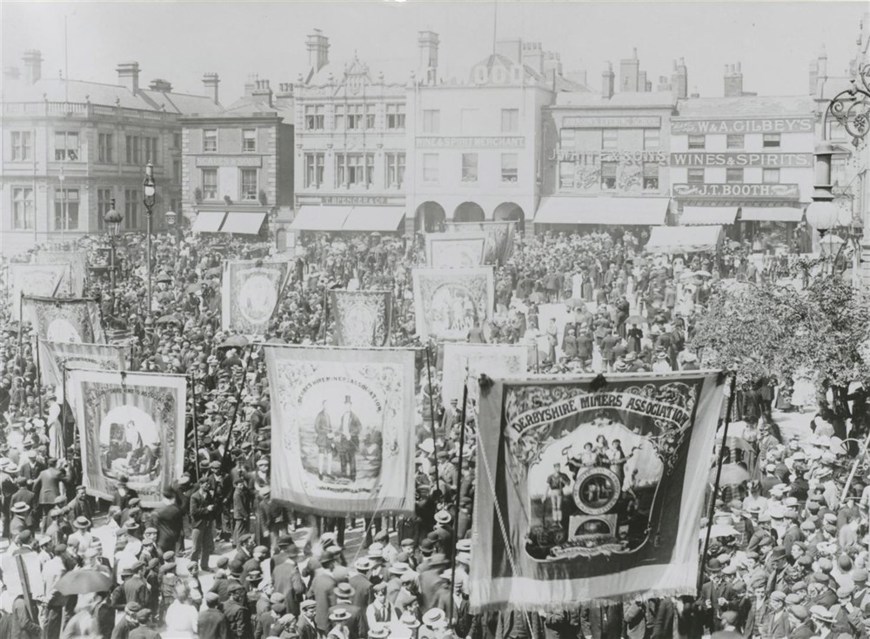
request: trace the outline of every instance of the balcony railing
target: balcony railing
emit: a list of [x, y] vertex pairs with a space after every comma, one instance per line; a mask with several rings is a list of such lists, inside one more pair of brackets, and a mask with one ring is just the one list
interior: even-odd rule
[[40, 101], [42, 102], [3, 102], [2, 107], [3, 116], [56, 117], [80, 117], [85, 118], [106, 117], [116, 117], [124, 119], [155, 121], [171, 120], [179, 117], [176, 113], [139, 109], [134, 109], [117, 106], [99, 105], [87, 102]]

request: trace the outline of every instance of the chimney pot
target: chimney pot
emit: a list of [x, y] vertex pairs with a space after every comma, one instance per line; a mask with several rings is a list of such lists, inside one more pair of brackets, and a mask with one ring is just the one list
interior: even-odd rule
[[213, 72], [203, 74], [202, 82], [205, 89], [212, 99], [215, 104], [219, 104], [219, 86], [220, 80], [218, 74]]
[[40, 51], [35, 49], [26, 50], [23, 57], [25, 72], [25, 80], [28, 84], [32, 84], [41, 79], [42, 63], [43, 59]]
[[127, 87], [132, 93], [136, 94], [139, 89], [139, 80], [140, 68], [138, 62], [129, 62], [119, 64], [116, 69], [120, 84]]

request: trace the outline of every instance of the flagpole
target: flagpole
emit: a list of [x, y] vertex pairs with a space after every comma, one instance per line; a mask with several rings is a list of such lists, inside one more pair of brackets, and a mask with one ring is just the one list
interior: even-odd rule
[[724, 454], [732, 413], [736, 392], [736, 370], [731, 375], [722, 442], [719, 450], [716, 476], [710, 500], [704, 544], [699, 568], [698, 589], [700, 591], [705, 576], [706, 564], [715, 511], [716, 497], [719, 489], [724, 459]]
[[195, 386], [196, 382], [195, 377], [190, 376], [191, 384], [192, 412], [193, 436], [195, 449], [194, 462], [194, 468], [197, 484], [200, 480], [200, 475], [199, 452], [200, 448], [199, 441], [197, 414], [197, 403]]
[[23, 359], [23, 303], [24, 295], [23, 290], [19, 290], [19, 346], [18, 351], [19, 357]]
[[425, 347], [427, 372], [429, 391], [430, 423], [431, 431], [431, 435], [433, 442], [433, 450], [436, 459], [435, 468], [435, 475], [436, 487], [440, 487], [440, 481], [437, 460], [437, 441], [435, 425], [435, 418], [433, 398], [433, 393], [431, 367], [430, 360], [429, 344], [428, 341]]
[[[458, 521], [460, 505], [462, 480], [462, 470], [465, 440], [466, 420], [468, 393], [468, 365], [466, 361], [463, 389], [463, 394], [461, 414], [461, 424], [459, 450], [459, 456], [457, 468], [457, 483], [453, 517], [454, 533], [458, 530]], [[452, 624], [454, 611], [454, 600], [456, 569], [455, 555], [452, 565], [448, 619]], [[436, 467], [437, 465], [437, 455], [436, 457]]]
[[36, 366], [37, 386], [38, 406], [40, 417], [44, 417], [43, 397], [42, 386], [40, 354], [40, 343], [39, 336], [37, 333], [36, 338]]
[[222, 470], [226, 471], [227, 467], [227, 463], [230, 457], [228, 453], [232, 445], [232, 439], [239, 410], [239, 404], [241, 400], [241, 394], [247, 375], [248, 370], [252, 357], [254, 344], [252, 342], [248, 348], [248, 352], [241, 382], [235, 396], [236, 402], [234, 405], [233, 414], [231, 419], [226, 441], [225, 453], [222, 458]]

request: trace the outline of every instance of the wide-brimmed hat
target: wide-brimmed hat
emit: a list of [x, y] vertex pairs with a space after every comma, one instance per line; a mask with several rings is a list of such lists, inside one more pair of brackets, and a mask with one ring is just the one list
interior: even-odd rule
[[415, 615], [411, 611], [407, 610], [401, 615], [400, 623], [409, 628], [418, 628], [421, 624]]
[[79, 516], [74, 520], [73, 525], [75, 528], [82, 529], [88, 528], [92, 525], [90, 520], [84, 516]]
[[9, 509], [14, 513], [23, 513], [29, 511], [31, 507], [27, 503], [23, 502], [17, 502]]
[[368, 639], [386, 639], [390, 636], [390, 632], [388, 627], [384, 624], [378, 624], [373, 626], [368, 629]]
[[351, 613], [347, 609], [343, 608], [335, 608], [328, 616], [329, 621], [335, 622], [339, 622], [346, 621], [351, 618]]
[[336, 587], [333, 590], [334, 595], [338, 598], [343, 599], [352, 599], [355, 593], [355, 590], [350, 584], [345, 582], [346, 583], [341, 583]]
[[428, 627], [435, 629], [440, 629], [444, 628], [448, 625], [445, 612], [441, 608], [434, 607], [429, 610], [423, 615], [422, 622], [424, 624]]

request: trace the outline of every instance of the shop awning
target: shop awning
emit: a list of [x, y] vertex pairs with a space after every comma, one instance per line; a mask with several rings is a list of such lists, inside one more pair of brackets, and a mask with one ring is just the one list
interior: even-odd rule
[[734, 224], [738, 213], [738, 207], [728, 206], [684, 206], [680, 220], [680, 224], [685, 226], [694, 225], [727, 225]]
[[364, 206], [362, 207], [353, 207], [346, 219], [342, 228], [343, 231], [371, 231], [394, 232], [398, 229], [401, 222], [405, 215], [404, 207], [388, 207]]
[[715, 250], [721, 242], [723, 237], [723, 230], [721, 226], [707, 225], [709, 226], [680, 226], [672, 227], [664, 226], [656, 227], [651, 230], [650, 238], [646, 246], [646, 251], [654, 253], [686, 253]]
[[221, 233], [233, 233], [253, 235], [258, 234], [265, 218], [265, 212], [229, 212], [221, 229]]
[[803, 218], [804, 212], [802, 208], [786, 207], [741, 207], [741, 221], [789, 222], [799, 223]]
[[226, 213], [222, 211], [200, 211], [197, 216], [192, 227], [193, 232], [197, 233], [208, 232], [218, 232], [225, 217]]
[[289, 228], [295, 231], [341, 231], [352, 207], [340, 206], [309, 206], [301, 206]]
[[545, 224], [600, 225], [664, 225], [670, 198], [588, 197], [544, 197], [541, 202], [533, 222]]

